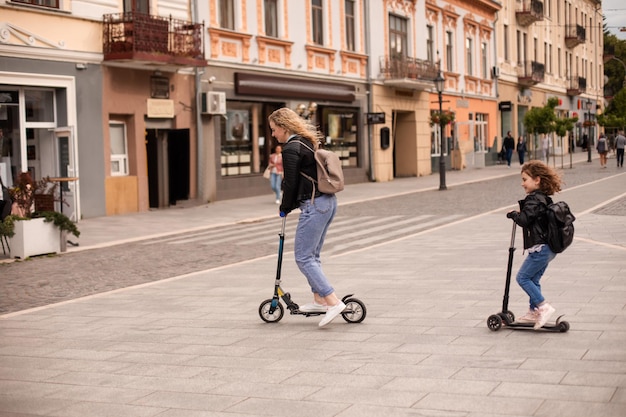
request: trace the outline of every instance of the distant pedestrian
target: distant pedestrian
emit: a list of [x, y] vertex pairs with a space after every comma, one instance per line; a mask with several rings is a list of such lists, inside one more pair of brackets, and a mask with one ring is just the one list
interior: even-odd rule
[[270, 181], [271, 187], [275, 194], [276, 205], [281, 203], [281, 193], [283, 174], [282, 148], [279, 144], [275, 149], [274, 153], [271, 154], [269, 160], [270, 177]]
[[605, 135], [601, 134], [598, 139], [597, 146], [596, 144], [596, 149], [600, 157], [600, 164], [602, 168], [606, 168], [608, 148], [608, 143]]
[[549, 156], [550, 156], [549, 152], [551, 145], [551, 138], [546, 133], [541, 140], [542, 158], [543, 162], [544, 160], [547, 165], [549, 162]]
[[535, 323], [533, 329], [537, 330], [545, 325], [555, 311], [542, 295], [540, 281], [549, 263], [557, 256], [550, 248], [546, 240], [546, 225], [543, 221], [548, 204], [552, 203], [550, 196], [561, 190], [561, 180], [558, 174], [552, 168], [540, 161], [535, 160], [524, 164], [521, 171], [522, 185], [527, 195], [525, 199], [519, 201], [520, 211], [510, 211], [506, 216], [523, 228], [523, 245], [528, 254], [518, 272], [516, 279], [521, 288], [528, 294], [530, 309], [524, 316], [518, 318], [518, 322]]
[[615, 140], [616, 155], [617, 161], [617, 166], [619, 167], [623, 167], [624, 159], [624, 155], [626, 144], [626, 138], [624, 135], [624, 131], [620, 130]]
[[518, 155], [520, 165], [523, 165], [524, 163], [525, 158], [525, 154], [527, 151], [526, 141], [524, 139], [522, 135], [518, 139], [517, 143], [516, 148]]
[[515, 141], [511, 133], [511, 131], [508, 131], [506, 136], [503, 141], [503, 149], [505, 153], [505, 157], [507, 162], [507, 167], [510, 168], [512, 156], [513, 152], [515, 148]]

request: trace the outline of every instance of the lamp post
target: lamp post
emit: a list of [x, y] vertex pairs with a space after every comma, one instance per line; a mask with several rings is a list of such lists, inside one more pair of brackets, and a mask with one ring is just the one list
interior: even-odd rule
[[440, 181], [439, 190], [446, 190], [445, 166], [444, 151], [444, 140], [443, 136], [444, 132], [444, 128], [442, 120], [443, 119], [442, 114], [442, 94], [444, 87], [445, 80], [442, 74], [441, 70], [439, 68], [437, 76], [434, 81], [435, 86], [438, 93], [439, 113], [439, 126], [440, 148], [440, 156], [439, 167]]
[[587, 133], [588, 137], [587, 144], [588, 159], [587, 162], [590, 163], [592, 162], [591, 151], [592, 142], [591, 129], [591, 118], [590, 113], [592, 106], [592, 101], [588, 98], [586, 102], [587, 116], [587, 125], [588, 129]]

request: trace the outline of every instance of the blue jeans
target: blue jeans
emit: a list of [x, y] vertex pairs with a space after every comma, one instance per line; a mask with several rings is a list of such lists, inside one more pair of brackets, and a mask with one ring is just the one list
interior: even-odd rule
[[314, 199], [314, 204], [311, 204], [311, 200], [307, 200], [301, 203], [300, 208], [301, 212], [296, 230], [295, 237], [294, 251], [296, 264], [302, 273], [306, 278], [313, 292], [325, 297], [333, 293], [334, 289], [329, 283], [321, 268], [321, 264], [320, 255], [327, 231], [336, 213], [337, 207], [336, 195], [322, 195]]
[[281, 193], [282, 175], [279, 173], [273, 173], [273, 171], [270, 175], [270, 182], [272, 190], [274, 191], [276, 196], [276, 200], [280, 200], [281, 198]]
[[507, 165], [509, 166], [511, 165], [511, 161], [513, 152], [513, 149], [506, 149], [506, 157]]
[[539, 252], [529, 252], [518, 272], [516, 279], [521, 288], [530, 296], [530, 308], [534, 309], [545, 300], [541, 292], [540, 280], [544, 273], [550, 261], [554, 259], [556, 255], [545, 243]]

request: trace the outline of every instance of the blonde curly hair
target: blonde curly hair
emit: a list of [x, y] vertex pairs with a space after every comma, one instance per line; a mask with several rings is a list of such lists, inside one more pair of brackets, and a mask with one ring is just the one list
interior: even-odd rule
[[290, 133], [298, 135], [308, 140], [315, 149], [319, 148], [319, 143], [323, 138], [322, 134], [312, 122], [301, 117], [295, 112], [288, 108], [284, 107], [274, 111], [267, 119], [272, 122], [277, 126], [284, 129]]

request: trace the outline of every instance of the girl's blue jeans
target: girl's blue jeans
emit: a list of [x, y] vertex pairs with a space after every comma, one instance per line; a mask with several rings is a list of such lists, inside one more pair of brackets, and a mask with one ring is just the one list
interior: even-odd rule
[[320, 256], [327, 231], [336, 213], [337, 207], [336, 196], [324, 194], [314, 199], [314, 204], [309, 200], [302, 202], [300, 206], [301, 212], [296, 230], [294, 247], [295, 261], [300, 270], [306, 278], [313, 292], [325, 297], [333, 293], [334, 289], [328, 281], [322, 270]]
[[540, 281], [550, 261], [554, 259], [556, 255], [545, 243], [539, 252], [529, 252], [518, 272], [516, 279], [521, 288], [530, 296], [530, 308], [534, 309], [545, 300], [542, 295]]
[[276, 196], [276, 200], [280, 200], [281, 198], [281, 193], [282, 175], [279, 173], [273, 173], [273, 171], [270, 175], [270, 182], [272, 190], [274, 191]]

